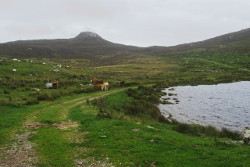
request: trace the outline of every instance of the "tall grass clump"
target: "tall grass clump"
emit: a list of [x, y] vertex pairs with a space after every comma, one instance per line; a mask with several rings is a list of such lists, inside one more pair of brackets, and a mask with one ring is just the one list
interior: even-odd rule
[[109, 103], [107, 99], [103, 98], [99, 98], [101, 99], [94, 99], [91, 101], [92, 105], [96, 105], [99, 109], [98, 115], [96, 115], [100, 118], [108, 118], [110, 119], [114, 117], [113, 113], [112, 112], [109, 107]]
[[242, 137], [241, 136], [238, 132], [234, 132], [229, 130], [225, 128], [224, 128], [221, 130], [219, 130], [214, 127], [209, 125], [210, 126], [205, 126], [194, 124], [193, 124], [180, 123], [173, 127], [173, 128], [175, 131], [189, 135], [193, 136], [206, 137], [214, 137], [229, 138], [234, 140], [238, 140]]

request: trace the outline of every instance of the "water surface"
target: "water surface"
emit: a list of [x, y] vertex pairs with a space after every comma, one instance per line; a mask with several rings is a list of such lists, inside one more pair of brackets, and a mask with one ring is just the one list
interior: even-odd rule
[[[241, 131], [243, 129], [247, 126], [250, 126], [250, 81], [244, 81], [240, 82], [214, 85], [185, 86], [174, 87], [174, 90], [168, 89], [163, 91], [167, 93], [178, 94], [171, 96], [165, 96], [162, 98], [170, 97], [170, 101], [175, 104], [160, 104], [159, 107], [163, 115], [171, 114], [173, 118], [181, 122], [190, 123], [194, 123], [204, 125], [212, 125], [220, 129], [220, 128], [224, 127], [233, 130]], [[176, 98], [180, 101], [176, 105]]]

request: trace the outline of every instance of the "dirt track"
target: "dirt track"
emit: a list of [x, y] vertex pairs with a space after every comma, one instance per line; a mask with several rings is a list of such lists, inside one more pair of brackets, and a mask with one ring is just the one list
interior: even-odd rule
[[[25, 122], [23, 123], [23, 127], [20, 128], [21, 131], [25, 131], [21, 134], [17, 134], [14, 138], [14, 142], [10, 145], [7, 145], [1, 148], [0, 149], [0, 167], [33, 167], [35, 163], [37, 163], [38, 159], [36, 156], [36, 150], [33, 148], [36, 144], [29, 141], [29, 138], [36, 132], [31, 129], [36, 129], [45, 126], [51, 126], [56, 127], [62, 130], [64, 130], [70, 128], [74, 128], [78, 127], [79, 124], [77, 122], [73, 122], [70, 120], [66, 121], [68, 122], [54, 123], [48, 123], [30, 122], [30, 118], [25, 121], [29, 121], [29, 122]], [[112, 91], [108, 91], [99, 93], [99, 92], [94, 95], [87, 96], [76, 98], [75, 99], [66, 101], [59, 104], [56, 104], [49, 107], [54, 107], [60, 105], [62, 109], [63, 117], [65, 119], [67, 119], [69, 109], [73, 107], [81, 104], [87, 101], [85, 100], [87, 99], [92, 100], [96, 98], [100, 98], [110, 94], [122, 91], [128, 88], [124, 88]], [[32, 120], [36, 119], [43, 110], [41, 111], [35, 111], [32, 113], [31, 120]], [[71, 105], [64, 107], [64, 105], [70, 104], [68, 103], [72, 103]], [[78, 164], [77, 166], [82, 166]]]

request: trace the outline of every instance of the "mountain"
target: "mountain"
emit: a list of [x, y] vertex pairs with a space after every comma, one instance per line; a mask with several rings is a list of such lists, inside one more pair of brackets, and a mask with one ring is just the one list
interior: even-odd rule
[[167, 47], [161, 47], [157, 46], [149, 47], [141, 47], [129, 46], [121, 44], [114, 43], [106, 40], [97, 34], [93, 32], [83, 32], [78, 35], [74, 38], [68, 39], [42, 40], [27, 40], [11, 42], [0, 44], [0, 56], [7, 56], [19, 58], [82, 58], [87, 59], [93, 61], [105, 60], [106, 62], [111, 61], [119, 61], [130, 57], [135, 54], [158, 55], [170, 55], [187, 52], [197, 52], [197, 50], [202, 50], [208, 52], [214, 51], [221, 52], [237, 51], [241, 52], [250, 53], [250, 28], [239, 31], [227, 34], [206, 40], [192, 43], [183, 44], [175, 46]]
[[[197, 42], [182, 44], [174, 46], [168, 47], [161, 47], [157, 46], [149, 47], [144, 49], [144, 53], [159, 54], [175, 53], [182, 52], [193, 51], [191, 50], [202, 49], [209, 50], [209, 49], [218, 47], [222, 48], [227, 48], [228, 45], [230, 48], [232, 44], [242, 42], [242, 43], [246, 42], [250, 44], [250, 28], [246, 29], [244, 29], [240, 31], [235, 32], [226, 34], [220, 36], [205, 40]], [[249, 53], [250, 49], [249, 47], [247, 48], [244, 46], [243, 50], [247, 49], [248, 50]]]
[[93, 32], [81, 32], [79, 35], [74, 38], [74, 40], [83, 40], [81, 41], [88, 40], [103, 40], [103, 38], [97, 34]]
[[129, 52], [133, 52], [138, 49], [136, 47], [119, 44], [113, 43], [104, 39], [96, 33], [90, 32], [83, 32], [74, 38], [68, 39], [41, 40], [29, 40], [17, 41], [0, 44], [0, 56], [9, 56], [19, 58], [77, 58], [96, 59], [96, 56], [109, 55], [115, 55], [126, 54]]

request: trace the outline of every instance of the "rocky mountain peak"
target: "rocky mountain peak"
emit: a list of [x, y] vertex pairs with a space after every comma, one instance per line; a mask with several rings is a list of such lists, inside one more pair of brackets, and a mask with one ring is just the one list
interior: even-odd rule
[[79, 40], [93, 39], [91, 40], [95, 39], [102, 39], [101, 36], [100, 36], [97, 34], [93, 32], [81, 32], [79, 35], [74, 38], [74, 39]]

